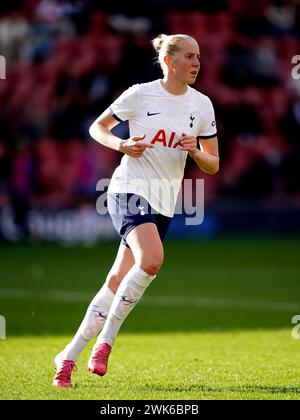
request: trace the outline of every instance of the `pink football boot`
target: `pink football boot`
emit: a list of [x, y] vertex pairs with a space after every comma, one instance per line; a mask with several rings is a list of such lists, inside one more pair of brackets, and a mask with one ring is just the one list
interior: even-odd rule
[[59, 354], [55, 359], [54, 361], [56, 368], [57, 371], [53, 381], [53, 385], [57, 387], [66, 388], [72, 387], [71, 378], [72, 371], [77, 369], [74, 361], [70, 360], [64, 360], [60, 359]]
[[110, 345], [106, 343], [101, 343], [103, 344], [95, 345], [93, 348], [91, 356], [88, 362], [88, 370], [91, 372], [96, 374], [100, 376], [104, 376], [107, 370], [108, 359], [111, 351], [111, 347]]

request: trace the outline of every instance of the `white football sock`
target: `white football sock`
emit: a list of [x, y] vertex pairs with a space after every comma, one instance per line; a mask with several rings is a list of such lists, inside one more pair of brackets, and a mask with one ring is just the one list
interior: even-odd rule
[[134, 265], [125, 276], [120, 285], [117, 291], [109, 312], [104, 326], [97, 340], [96, 345], [100, 344], [105, 342], [112, 346], [120, 328], [123, 322], [131, 311], [139, 301], [148, 286], [156, 276], [149, 275], [136, 265]]
[[88, 308], [85, 316], [73, 339], [65, 348], [59, 356], [64, 360], [71, 360], [76, 361], [82, 351], [92, 338], [99, 334], [102, 329], [105, 322], [115, 295], [105, 283], [103, 286], [91, 302]]

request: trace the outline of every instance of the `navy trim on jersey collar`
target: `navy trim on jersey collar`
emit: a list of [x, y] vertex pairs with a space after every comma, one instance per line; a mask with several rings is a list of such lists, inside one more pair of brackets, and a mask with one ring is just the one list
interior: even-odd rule
[[204, 139], [208, 139], [213, 138], [217, 136], [217, 131], [215, 134], [206, 136], [200, 136], [202, 135], [198, 136], [197, 135], [197, 140]]
[[114, 112], [111, 106], [110, 105], [109, 109], [112, 115], [116, 120], [120, 122], [125, 122], [117, 116]]

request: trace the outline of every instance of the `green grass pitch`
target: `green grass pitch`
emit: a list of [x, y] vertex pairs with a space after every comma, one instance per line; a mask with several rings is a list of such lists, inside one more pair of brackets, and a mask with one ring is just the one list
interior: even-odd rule
[[107, 376], [100, 378], [87, 372], [86, 365], [93, 342], [85, 349], [78, 362], [78, 370], [73, 376], [74, 389], [62, 390], [52, 388], [53, 368], [52, 361], [54, 356], [68, 342], [78, 326], [89, 302], [100, 287], [113, 261], [118, 245], [110, 242], [90, 248], [78, 247], [69, 248], [52, 245], [0, 245], [0, 314], [6, 318], [6, 339], [0, 340], [0, 399], [185, 399], [300, 399], [300, 341], [292, 338], [292, 317], [300, 313], [300, 273], [299, 240], [295, 238], [260, 238], [236, 239], [224, 238], [210, 241], [166, 241], [164, 266], [138, 306], [134, 310], [124, 324], [113, 348]]

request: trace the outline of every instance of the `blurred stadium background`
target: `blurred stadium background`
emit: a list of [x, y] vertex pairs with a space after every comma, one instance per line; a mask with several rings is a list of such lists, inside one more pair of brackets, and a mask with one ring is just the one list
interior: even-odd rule
[[[292, 57], [300, 54], [300, 2], [296, 0], [140, 0], [138, 4], [116, 0], [109, 2], [99, 1], [12, 0], [0, 3], [0, 53], [6, 60], [6, 79], [0, 80], [0, 313], [7, 318], [7, 335], [73, 334], [90, 299], [98, 289], [111, 265], [117, 247], [116, 236], [109, 217], [97, 215], [95, 206], [99, 193], [95, 190], [98, 179], [109, 178], [121, 157], [118, 153], [102, 147], [89, 137], [88, 128], [97, 116], [129, 85], [161, 77], [150, 41], [159, 33], [186, 33], [196, 37], [201, 49], [201, 69], [196, 88], [211, 98], [215, 107], [221, 155], [220, 173], [208, 177], [188, 161], [185, 178], [205, 180], [205, 220], [200, 226], [185, 226], [183, 216], [175, 216], [166, 243], [166, 261], [158, 280], [122, 330], [126, 332], [226, 331], [254, 329], [285, 329], [290, 334], [292, 316], [299, 311], [300, 153], [300, 72], [293, 72]], [[272, 372], [286, 371], [287, 363], [298, 363], [296, 346], [291, 351], [291, 337], [278, 337], [270, 355], [271, 336], [264, 347], [252, 347], [252, 357], [260, 352], [270, 361], [278, 350]], [[223, 354], [231, 361], [227, 340], [220, 346], [220, 365], [223, 369]], [[66, 341], [49, 344], [49, 360]], [[115, 128], [117, 135], [125, 138], [128, 134], [126, 123]], [[285, 388], [272, 390], [269, 383], [264, 392], [281, 394]], [[284, 340], [286, 348], [283, 354], [279, 349]], [[245, 340], [242, 357], [248, 354]], [[8, 399], [13, 386], [6, 386]], [[260, 380], [268, 381], [269, 370]], [[268, 363], [262, 358], [261, 369]], [[7, 360], [2, 353], [1, 365]], [[35, 345], [42, 348], [46, 342]]]
[[[3, 239], [14, 241], [31, 237], [69, 242], [90, 243], [115, 235], [109, 219], [95, 214], [96, 184], [100, 178], [109, 178], [120, 158], [118, 153], [100, 146], [89, 137], [88, 129], [92, 121], [129, 85], [161, 77], [160, 69], [154, 62], [154, 53], [150, 41], [158, 33], [189, 33], [199, 41], [201, 52], [201, 69], [196, 88], [211, 97], [215, 107], [220, 141], [221, 171], [214, 177], [207, 176], [188, 161], [186, 177], [205, 179], [205, 222], [192, 232], [196, 236], [203, 235], [216, 236], [222, 233], [294, 233], [300, 231], [300, 81], [292, 78], [292, 57], [300, 53], [300, 1], [280, 0], [256, 0], [252, 2], [233, 0], [195, 1], [141, 0], [138, 8], [131, 2], [28, 0], [3, 2], [0, 7], [0, 54], [6, 58], [6, 79], [0, 81], [0, 234]], [[117, 128], [118, 135], [126, 137], [128, 128], [125, 124]], [[182, 223], [175, 222], [171, 230], [175, 235]]]

